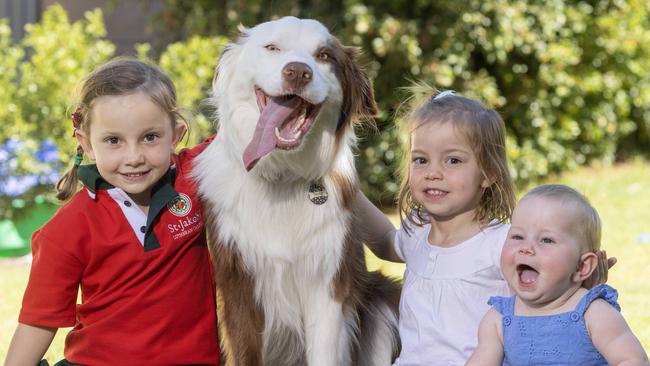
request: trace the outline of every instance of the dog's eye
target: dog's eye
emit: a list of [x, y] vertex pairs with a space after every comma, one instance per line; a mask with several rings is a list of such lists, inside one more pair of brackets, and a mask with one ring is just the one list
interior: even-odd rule
[[329, 61], [331, 57], [327, 51], [322, 51], [318, 53], [317, 57], [319, 61]]
[[279, 51], [279, 48], [273, 44], [269, 44], [263, 47], [265, 48], [265, 49], [271, 52], [275, 52]]

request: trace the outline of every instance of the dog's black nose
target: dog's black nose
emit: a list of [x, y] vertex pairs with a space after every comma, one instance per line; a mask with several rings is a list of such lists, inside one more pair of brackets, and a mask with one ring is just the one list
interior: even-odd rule
[[298, 92], [308, 84], [312, 80], [313, 72], [311, 68], [307, 64], [300, 62], [291, 62], [286, 64], [282, 71], [283, 79], [286, 85], [287, 89], [291, 89]]

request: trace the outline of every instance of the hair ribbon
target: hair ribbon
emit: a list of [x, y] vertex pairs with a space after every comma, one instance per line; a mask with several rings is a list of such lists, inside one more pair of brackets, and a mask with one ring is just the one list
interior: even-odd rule
[[457, 93], [453, 90], [445, 90], [441, 92], [433, 97], [433, 100], [435, 100], [449, 96], [455, 95]]

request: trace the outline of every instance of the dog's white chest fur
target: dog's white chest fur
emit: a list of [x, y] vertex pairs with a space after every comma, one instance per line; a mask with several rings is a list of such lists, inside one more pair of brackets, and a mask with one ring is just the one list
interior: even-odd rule
[[[309, 200], [309, 187], [312, 182], [304, 180], [271, 183], [243, 170], [240, 162], [224, 159], [218, 164], [210, 164], [211, 173], [200, 184], [200, 190], [210, 191], [209, 197], [214, 207], [218, 225], [219, 242], [234, 247], [241, 256], [246, 268], [261, 280], [256, 283], [257, 300], [267, 303], [264, 294], [290, 297], [294, 291], [298, 291], [296, 282], [306, 282], [313, 286], [317, 282], [330, 284], [338, 268], [351, 213], [341, 207], [339, 193], [330, 179], [326, 178], [319, 181], [326, 189], [328, 197], [324, 204], [318, 205]], [[206, 156], [228, 156], [226, 143], [217, 139], [207, 149]], [[290, 311], [288, 303], [271, 305], [282, 305], [282, 311]]]
[[[342, 243], [345, 234], [342, 230], [347, 227], [348, 213], [342, 214], [337, 191], [327, 179], [321, 180], [328, 193], [328, 199], [324, 204], [318, 205], [310, 201], [308, 193], [311, 181], [302, 180], [291, 182], [269, 182], [245, 171], [240, 167], [231, 166], [242, 163], [224, 159], [217, 165], [211, 164], [211, 172], [201, 184], [202, 189], [211, 191], [210, 198], [217, 210], [219, 226], [219, 240], [228, 245], [236, 245], [238, 251], [242, 254], [248, 269], [257, 273], [262, 267], [264, 261], [272, 260], [278, 262], [294, 263], [299, 257], [301, 261], [312, 256], [322, 259], [324, 254], [337, 249], [330, 243]], [[224, 145], [217, 139], [209, 148], [216, 152], [205, 151], [213, 156], [227, 156]], [[327, 267], [337, 267], [332, 262]]]

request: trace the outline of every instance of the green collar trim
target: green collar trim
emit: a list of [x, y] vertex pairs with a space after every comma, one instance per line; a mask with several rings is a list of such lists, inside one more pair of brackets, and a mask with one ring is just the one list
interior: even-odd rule
[[[144, 240], [144, 250], [148, 251], [159, 248], [160, 244], [158, 239], [153, 232], [153, 222], [170, 202], [172, 202], [180, 196], [173, 186], [175, 179], [176, 171], [175, 167], [171, 167], [153, 187], [149, 207], [146, 224], [146, 230]], [[79, 178], [85, 186], [94, 192], [98, 190], [107, 190], [115, 187], [104, 180], [99, 173], [95, 164], [83, 165], [78, 168], [78, 174]]]
[[176, 170], [175, 168], [170, 168], [160, 180], [153, 186], [147, 219], [144, 246], [145, 252], [160, 247], [159, 242], [153, 232], [153, 222], [165, 208], [170, 203], [180, 196], [173, 186]]
[[88, 165], [82, 165], [78, 167], [77, 173], [79, 178], [83, 184], [85, 186], [94, 192], [98, 190], [106, 190], [110, 189], [114, 187], [103, 179], [99, 173], [95, 164], [90, 164]]

